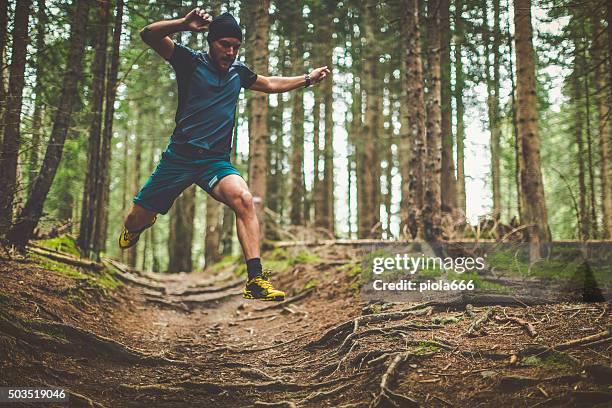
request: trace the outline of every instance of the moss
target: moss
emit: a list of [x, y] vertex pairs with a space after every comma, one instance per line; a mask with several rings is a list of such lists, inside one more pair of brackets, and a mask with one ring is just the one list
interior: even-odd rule
[[223, 257], [209, 268], [207, 268], [210, 273], [216, 274], [225, 269], [231, 266], [236, 267], [244, 263], [241, 255], [228, 255]]
[[123, 284], [113, 276], [115, 275], [110, 271], [105, 269], [97, 276], [91, 278], [100, 286], [106, 289], [115, 289]]
[[52, 250], [67, 253], [74, 256], [80, 257], [80, 252], [74, 238], [68, 235], [66, 235], [44, 240], [37, 241], [37, 244], [43, 246]]
[[360, 275], [362, 270], [361, 269], [361, 264], [357, 263], [348, 263], [344, 265], [339, 269], [342, 271], [350, 278]]
[[567, 368], [571, 368], [575, 366], [575, 362], [567, 355], [564, 353], [555, 351], [551, 351], [541, 355], [535, 355], [526, 357], [523, 361], [523, 363], [530, 366], [539, 367], [555, 368], [560, 369]]
[[49, 270], [56, 272], [74, 279], [82, 280], [88, 278], [79, 268], [57, 261], [41, 256], [32, 253], [28, 253], [28, 258], [43, 268]]
[[[548, 257], [530, 265], [529, 259], [528, 246], [524, 245], [519, 248], [501, 249], [488, 253], [486, 259], [487, 264], [507, 276], [527, 276], [565, 281], [583, 277], [585, 273], [585, 263], [581, 249], [575, 246], [566, 247], [556, 244]], [[594, 279], [599, 283], [612, 284], [612, 262], [596, 258], [602, 254], [595, 254], [588, 261], [588, 266], [592, 271]]]
[[245, 263], [242, 263], [236, 267], [233, 272], [237, 277], [246, 276], [247, 276], [247, 268]]
[[316, 279], [312, 278], [314, 279], [309, 279], [305, 284], [303, 288], [304, 291], [309, 289], [317, 287], [320, 283], [320, 281]]
[[300, 251], [299, 253], [289, 260], [289, 264], [291, 265], [302, 264], [307, 264], [316, 263], [320, 262], [321, 258], [316, 255], [310, 252], [306, 251]]
[[30, 253], [28, 253], [28, 257], [42, 268], [59, 273], [69, 278], [81, 281], [86, 281], [88, 285], [105, 290], [109, 289], [112, 290], [122, 285], [122, 283], [114, 277], [115, 273], [107, 268], [97, 271], [75, 267], [61, 262], [49, 259], [45, 257]]
[[428, 268], [418, 270], [418, 276], [433, 278], [442, 276], [444, 274], [444, 270], [435, 266], [433, 262], [432, 261], [432, 265], [427, 264]]
[[439, 345], [433, 342], [427, 341], [421, 341], [423, 342], [419, 342], [419, 344], [416, 349], [415, 348], [414, 354], [420, 355], [427, 354], [434, 352], [434, 353], [440, 351], [440, 349]]
[[290, 258], [288, 251], [284, 248], [276, 248], [264, 254], [265, 258], [265, 259], [274, 260], [286, 260]]
[[442, 317], [433, 317], [432, 319], [432, 323], [437, 325], [441, 325], [454, 324], [459, 322], [462, 318], [460, 317], [449, 316], [449, 317], [444, 316]]

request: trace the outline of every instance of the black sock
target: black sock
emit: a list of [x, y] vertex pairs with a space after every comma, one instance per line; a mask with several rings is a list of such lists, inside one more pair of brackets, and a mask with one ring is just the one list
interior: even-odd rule
[[246, 261], [248, 277], [249, 280], [259, 276], [262, 276], [262, 267], [261, 263], [260, 258], [253, 258]]

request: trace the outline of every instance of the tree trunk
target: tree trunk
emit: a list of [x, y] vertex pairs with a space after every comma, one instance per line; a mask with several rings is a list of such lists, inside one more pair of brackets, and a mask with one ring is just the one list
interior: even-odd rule
[[[334, 196], [333, 192], [334, 186], [334, 167], [333, 128], [334, 124], [333, 117], [333, 76], [331, 73], [325, 80], [322, 87], [325, 114], [324, 121], [325, 126], [323, 156], [324, 163], [323, 168], [323, 176], [321, 184], [321, 195], [323, 206], [322, 222], [321, 226], [326, 229], [333, 235], [335, 231]], [[323, 42], [325, 59], [323, 63], [332, 71], [333, 65], [332, 61], [334, 44], [332, 36], [332, 10], [327, 9], [328, 15], [327, 22], [324, 30], [324, 38]]]
[[4, 1], [0, 3], [0, 146], [3, 141], [4, 129], [4, 117], [6, 105], [5, 69], [5, 51], [8, 35], [8, 11], [9, 1]]
[[406, 31], [406, 67], [404, 80], [408, 129], [407, 137], [411, 140], [410, 149], [411, 147], [408, 177], [402, 180], [408, 191], [408, 215], [405, 223], [412, 238], [423, 238], [422, 223], [422, 212], [424, 201], [424, 180], [425, 170], [424, 159], [427, 154], [425, 120], [425, 112], [422, 70], [418, 4], [417, 0], [406, 0], [406, 17], [403, 25]]
[[580, 59], [581, 63], [580, 69], [583, 73], [584, 87], [584, 102], [586, 123], [585, 128], [587, 140], [587, 155], [588, 163], [589, 185], [589, 202], [590, 218], [586, 218], [589, 220], [589, 238], [598, 238], [598, 231], [596, 210], [595, 187], [595, 180], [594, 173], [592, 139], [590, 117], [590, 101], [589, 70], [587, 66], [587, 56], [586, 51], [587, 45], [583, 38], [585, 37], [584, 26], [581, 27], [579, 43], [582, 50], [582, 54]]
[[96, 254], [106, 250], [105, 242], [107, 237], [110, 185], [111, 151], [113, 132], [113, 124], [114, 106], [116, 95], [119, 61], [119, 52], [123, 13], [123, 0], [117, 0], [115, 21], [114, 23], [111, 58], [107, 76], [105, 108], [104, 117], [104, 125], [100, 155], [100, 169], [99, 176], [96, 187], [97, 205], [93, 247]]
[[[493, 21], [493, 38], [492, 47], [490, 47], [490, 39], [491, 33], [488, 26], [487, 9], [487, 4], [485, 0], [483, 3], [483, 34], [485, 46], [487, 94], [487, 100], [490, 135], [491, 167], [491, 178], [493, 201], [493, 218], [498, 219], [501, 215], [502, 209], [500, 169], [501, 154], [500, 150], [501, 128], [499, 113], [500, 66], [500, 53], [499, 51], [501, 38], [500, 27], [500, 0], [493, 0], [493, 7], [494, 16]], [[491, 77], [490, 68], [490, 57], [493, 53], [493, 72]]]
[[462, 0], [456, 0], [455, 9], [455, 53], [455, 86], [456, 118], [456, 134], [457, 156], [457, 207], [466, 215], [466, 193], [465, 178], [464, 155], [464, 141], [465, 135], [464, 112], [465, 111], [463, 99], [464, 79], [462, 56], [462, 46], [464, 39], [462, 11], [463, 13], [463, 4]]
[[[515, 32], [517, 75], [517, 125], [522, 145], [522, 154], [525, 168], [521, 184], [525, 207], [525, 218], [524, 223], [530, 226], [528, 230], [529, 238], [532, 248], [536, 248], [538, 243], [548, 243], [551, 238], [549, 229], [540, 162], [540, 140], [538, 126], [538, 117], [536, 93], [535, 61], [532, 40], [533, 33], [531, 21], [531, 0], [515, 0], [514, 7]], [[531, 260], [538, 259], [541, 255], [539, 248], [531, 253]]]
[[314, 225], [317, 227], [324, 227], [324, 220], [323, 216], [325, 211], [323, 195], [322, 173], [319, 171], [319, 167], [321, 160], [320, 131], [321, 125], [321, 106], [320, 101], [321, 93], [319, 87], [315, 87], [313, 91], [314, 95], [313, 116], [313, 189], [314, 219]]
[[102, 170], [101, 163], [101, 154], [100, 150], [101, 140], [102, 114], [104, 98], [104, 87], [106, 75], [106, 67], [110, 0], [97, 0], [97, 19], [95, 29], [95, 55], [92, 63], [91, 112], [88, 119], [90, 125], [89, 130], [87, 164], [87, 169], [83, 194], [81, 220], [79, 234], [77, 242], [83, 253], [88, 257], [92, 249], [94, 239], [97, 214], [96, 212], [98, 199], [97, 192], [97, 184]]
[[[589, 237], [589, 220], [586, 200], [587, 196], [585, 177], [585, 160], [583, 134], [583, 121], [584, 113], [582, 110], [582, 96], [580, 78], [580, 72], [575, 68], [571, 78], [572, 82], [572, 91], [574, 110], [574, 128], [575, 140], [577, 147], [577, 154], [576, 161], [578, 165], [579, 206], [579, 215], [578, 213], [579, 225], [578, 227], [580, 240], [587, 240]], [[578, 54], [575, 57], [575, 67], [577, 66]], [[579, 47], [576, 41], [574, 46]]]
[[34, 109], [32, 120], [32, 135], [28, 167], [28, 197], [31, 193], [36, 175], [38, 172], [40, 144], [42, 128], [43, 102], [42, 92], [43, 90], [43, 69], [44, 65], [43, 58], [43, 51], [45, 47], [44, 40], [48, 19], [46, 13], [45, 0], [38, 0], [37, 5], [37, 18], [36, 47], [36, 82], [34, 90], [35, 94]]
[[380, 237], [380, 159], [377, 151], [380, 147], [376, 141], [379, 137], [382, 93], [380, 87], [383, 82], [378, 71], [379, 50], [375, 31], [378, 27], [374, 14], [375, 2], [367, 2], [364, 12], [364, 23], [366, 43], [363, 76], [366, 98], [365, 117], [362, 134], [363, 152], [362, 158], [364, 165], [358, 176], [363, 178], [364, 185], [362, 202], [365, 206], [363, 213], [364, 217], [360, 220], [362, 224], [360, 229], [364, 238]]
[[170, 230], [168, 244], [169, 260], [167, 272], [187, 272], [192, 270], [193, 225], [195, 213], [195, 186], [193, 185], [188, 188], [179, 196], [175, 202], [170, 215]]
[[[249, 182], [251, 192], [254, 198], [254, 202], [262, 236], [265, 234], [264, 213], [266, 195], [268, 126], [267, 122], [268, 114], [268, 98], [266, 93], [254, 93], [251, 97], [251, 114], [249, 120], [250, 137], [249, 150], [250, 159], [249, 166]], [[268, 73], [268, 61], [269, 53], [268, 49], [269, 29], [269, 0], [263, 0], [256, 3], [253, 17], [255, 26], [254, 33], [254, 40], [252, 44], [253, 54], [253, 67], [255, 72]]]
[[222, 204], [218, 201], [209, 195], [206, 198], [206, 220], [205, 243], [204, 249], [205, 255], [205, 267], [208, 268], [215, 264], [221, 258], [220, 253], [220, 239], [221, 235], [220, 224], [220, 217]]
[[423, 226], [424, 238], [431, 243], [442, 240], [441, 219], [441, 147], [442, 143], [441, 122], [440, 43], [440, 17], [439, 13], [440, 7], [439, 0], [431, 0], [427, 5], [427, 21], [428, 37], [427, 42], [428, 48], [427, 52], [428, 58], [427, 83], [428, 90], [427, 97], [427, 117], [426, 130], [427, 158], [425, 175], [423, 217]]
[[[593, 56], [594, 64], [598, 65], [595, 77], [596, 97], [596, 101], [598, 109], [598, 124], [599, 148], [601, 157], [600, 166], [601, 188], [601, 196], [603, 219], [603, 238], [608, 239], [612, 238], [612, 186], [610, 162], [610, 127], [608, 124], [610, 111], [608, 103], [609, 99], [608, 93], [606, 90], [607, 83], [606, 78], [606, 67], [610, 65], [609, 61], [604, 60], [605, 51], [604, 34], [599, 15], [592, 15], [593, 35], [596, 39], [593, 48]], [[612, 83], [612, 77], [609, 82]]]
[[13, 212], [13, 202], [17, 187], [17, 171], [18, 157], [21, 141], [20, 129], [22, 106], [22, 97], [25, 80], [25, 70], [28, 39], [28, 25], [31, 2], [30, 0], [23, 0], [16, 3], [13, 30], [13, 39], [9, 77], [9, 87], [6, 102], [6, 112], [4, 116], [4, 133], [2, 147], [0, 154], [0, 196], [0, 237], [4, 235], [11, 225]]
[[[304, 93], [301, 89], [293, 90], [292, 98], [291, 137], [291, 156], [290, 177], [291, 181], [290, 204], [290, 221], [292, 225], [304, 225], [304, 211], [305, 183], [303, 175], [304, 169], [304, 109], [303, 105]], [[302, 40], [298, 35], [296, 26], [292, 31], [291, 52], [291, 65], [294, 72], [304, 72], [303, 46]], [[299, 20], [299, 16], [296, 16], [295, 25]]]
[[56, 110], [53, 128], [39, 175], [36, 180], [30, 196], [27, 201], [25, 206], [18, 216], [15, 224], [8, 234], [8, 239], [18, 247], [24, 247], [29, 239], [41, 216], [45, 200], [54, 178], [61, 159], [64, 144], [71, 118], [73, 105], [78, 95], [77, 88], [82, 71], [82, 61], [85, 49], [87, 18], [90, 3], [87, 1], [77, 2], [71, 28], [70, 47], [68, 57], [68, 63], [63, 77], [61, 95], [63, 95]]
[[[521, 185], [521, 174], [524, 168], [522, 157], [521, 139], [518, 130], [517, 119], [516, 87], [513, 60], [509, 57], [509, 76], [511, 83], [511, 98], [512, 120], [512, 125], [514, 145], [514, 155], [515, 163], [514, 174], [516, 190], [516, 200], [518, 215], [521, 225], [524, 218], [524, 210], [523, 197]], [[512, 36], [510, 32], [510, 16], [508, 16], [506, 31], [507, 43], [509, 50], [509, 54], [513, 55], [513, 45]]]
[[442, 210], [445, 212], [450, 212], [457, 207], [457, 196], [455, 166], [453, 151], [452, 114], [451, 68], [450, 53], [450, 27], [449, 0], [440, 0], [440, 28], [441, 46], [440, 53], [441, 75], [441, 110], [442, 114], [441, 119], [442, 147], [441, 182], [441, 188]]
[[[135, 144], [132, 150], [133, 161], [132, 168], [130, 172], [131, 176], [130, 197], [134, 197], [139, 190], [141, 186], [140, 178], [141, 174], [141, 164], [143, 144], [143, 131], [144, 115], [135, 107], [134, 112], [136, 118], [135, 123], [134, 136], [135, 134]], [[127, 264], [130, 266], [135, 267], [137, 262], [138, 248], [136, 245], [127, 250]]]

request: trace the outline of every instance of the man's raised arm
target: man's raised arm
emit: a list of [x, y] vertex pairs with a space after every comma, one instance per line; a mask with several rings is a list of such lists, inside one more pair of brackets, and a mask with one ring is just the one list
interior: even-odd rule
[[169, 36], [174, 33], [182, 31], [188, 31], [201, 32], [207, 30], [209, 25], [213, 18], [202, 9], [196, 8], [188, 13], [185, 17], [177, 19], [159, 21], [146, 26], [140, 31], [140, 35], [143, 41], [153, 49], [161, 56], [167, 60], [169, 60], [173, 53], [175, 44]]
[[269, 77], [258, 75], [257, 79], [249, 89], [269, 93], [280, 93], [293, 90], [303, 86], [308, 86], [311, 84], [317, 84], [327, 77], [331, 73], [327, 66], [323, 66], [315, 69], [308, 74], [294, 77], [281, 77], [273, 76]]

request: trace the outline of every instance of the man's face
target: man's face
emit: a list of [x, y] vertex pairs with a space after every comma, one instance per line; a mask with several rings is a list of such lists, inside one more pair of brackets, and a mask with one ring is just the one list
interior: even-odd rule
[[227, 71], [236, 58], [238, 51], [241, 45], [241, 41], [238, 38], [226, 37], [212, 42], [210, 45], [210, 55], [215, 64], [222, 70]]

